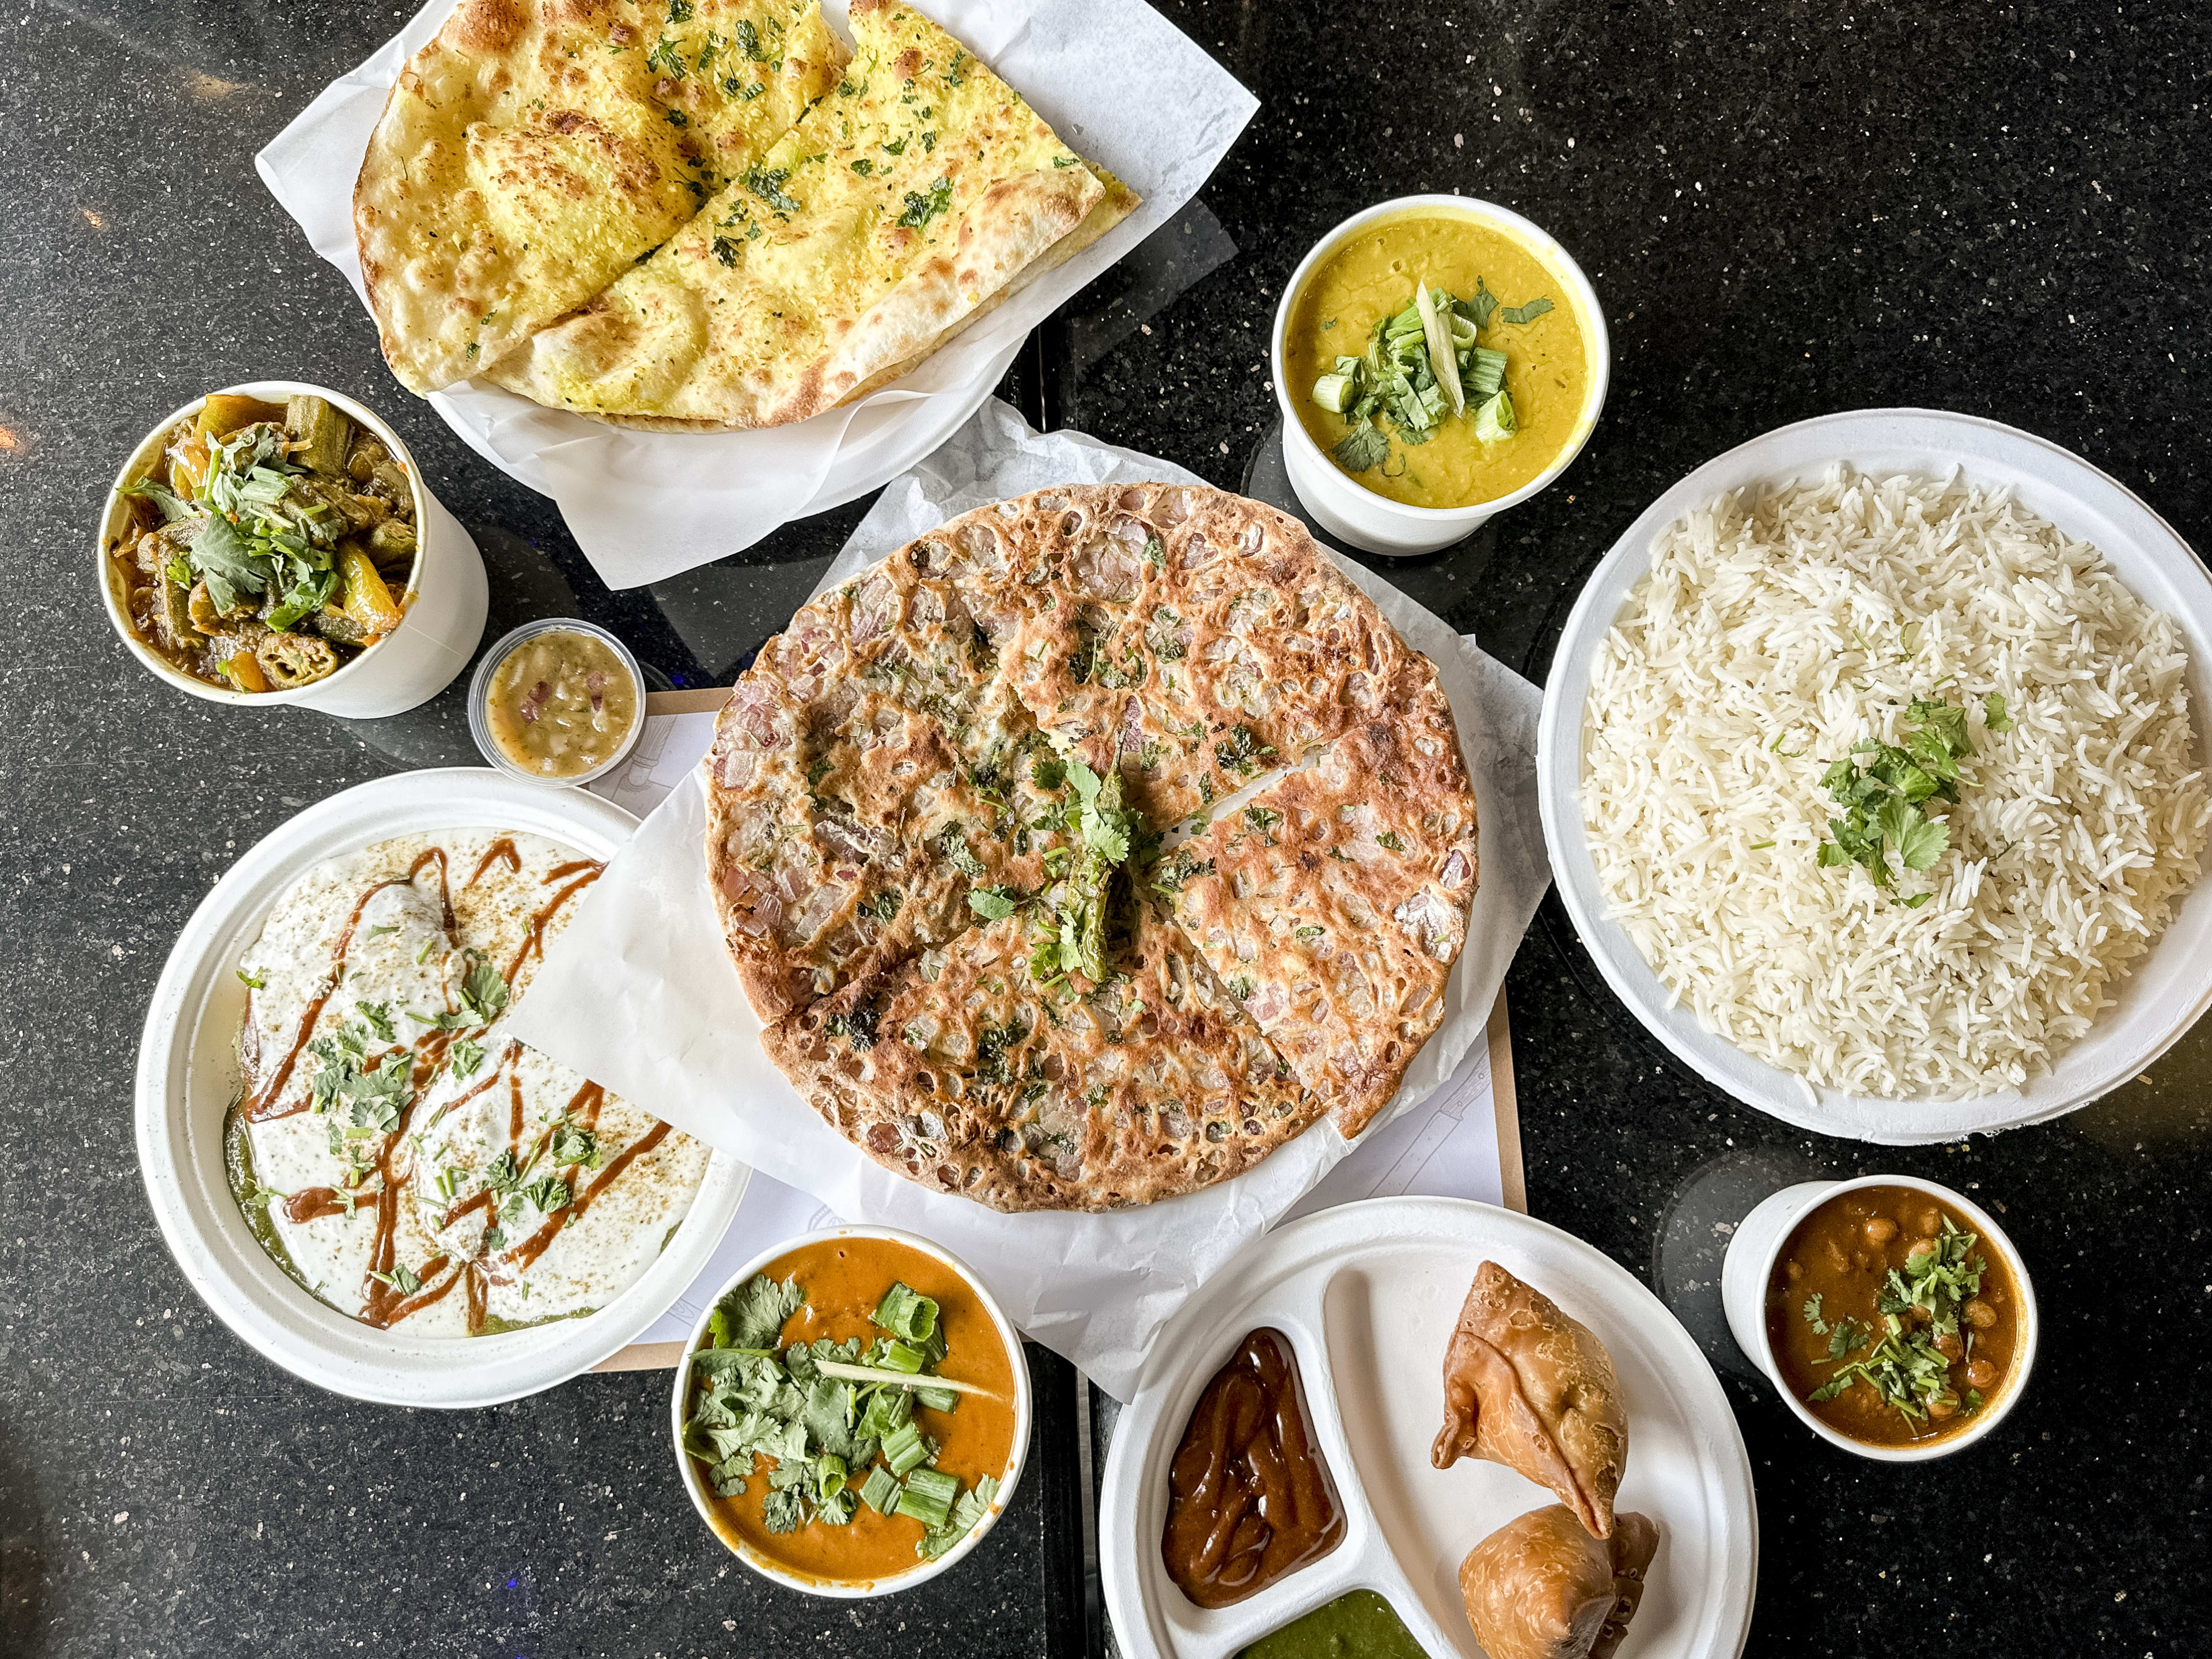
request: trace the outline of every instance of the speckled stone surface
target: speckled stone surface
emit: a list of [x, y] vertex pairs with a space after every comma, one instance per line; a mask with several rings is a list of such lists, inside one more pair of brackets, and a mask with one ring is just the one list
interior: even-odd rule
[[[586, 1377], [524, 1405], [447, 1416], [362, 1407], [320, 1395], [264, 1364], [204, 1312], [154, 1230], [137, 1176], [130, 1106], [137, 1024], [168, 946], [200, 894], [254, 840], [312, 799], [403, 767], [473, 762], [458, 687], [408, 717], [355, 726], [284, 712], [240, 714], [168, 696], [140, 674], [107, 630], [88, 581], [90, 525], [115, 462], [154, 420], [207, 386], [272, 373], [331, 383], [386, 412], [487, 556], [495, 634], [526, 616], [576, 611], [615, 628], [676, 684], [726, 681], [803, 595], [864, 504], [787, 527], [738, 560], [622, 595], [598, 585], [548, 505], [483, 464], [383, 372], [368, 320], [253, 178], [251, 154], [404, 15], [342, 4], [20, 0], [0, 15], [0, 663], [12, 719], [0, 749], [0, 1653], [25, 1656], [404, 1651], [427, 1655], [1036, 1654], [1080, 1647], [1072, 1379], [1047, 1360], [1038, 1447], [1017, 1508], [975, 1558], [933, 1589], [865, 1605], [813, 1603], [752, 1582], [696, 1525], [669, 1466], [662, 1374]], [[2138, 490], [2199, 547], [2212, 544], [2202, 346], [2212, 308], [2212, 16], [2191, 5], [1686, 3], [1334, 6], [1224, 3], [1164, 7], [1266, 101], [1198, 206], [1045, 329], [1006, 390], [1027, 408], [1237, 484], [1275, 416], [1265, 346], [1281, 282], [1316, 236], [1372, 199], [1424, 189], [1490, 196], [1545, 223], [1592, 273], [1613, 331], [1613, 395], [1593, 443], [1561, 482], [1448, 558], [1393, 566], [1394, 579], [1540, 680], [1565, 606], [1595, 560], [1650, 497], [1700, 460], [1774, 425], [1840, 408], [1913, 403], [1996, 416], [2067, 444]], [[1601, 986], [1553, 900], [1509, 978], [1530, 1206], [1650, 1279], [1712, 1354], [1743, 1425], [1762, 1498], [1757, 1653], [2200, 1654], [2211, 1583], [2211, 1035], [2196, 1034], [2138, 1083], [2063, 1121], [1963, 1146], [1894, 1152], [1801, 1137], [1705, 1090], [1641, 1034]], [[2049, 1335], [2028, 1398], [1993, 1437], [1952, 1462], [1886, 1471], [1820, 1446], [1750, 1374], [1718, 1323], [1713, 1285], [1728, 1226], [1750, 1197], [1802, 1173], [1880, 1170], [1938, 1176], [2002, 1209], [2041, 1294]]]

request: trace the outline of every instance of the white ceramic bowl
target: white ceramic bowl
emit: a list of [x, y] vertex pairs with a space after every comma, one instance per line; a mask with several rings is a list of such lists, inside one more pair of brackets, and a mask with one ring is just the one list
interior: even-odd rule
[[143, 439], [120, 468], [106, 497], [94, 545], [95, 573], [111, 623], [128, 649], [149, 671], [173, 687], [207, 702], [255, 706], [295, 705], [346, 718], [378, 718], [403, 712], [432, 698], [465, 667], [482, 635], [488, 605], [488, 583], [483, 562], [472, 538], [428, 489], [411, 454], [394, 430], [365, 406], [331, 389], [295, 380], [255, 380], [220, 389], [277, 403], [301, 393], [322, 397], [374, 434], [410, 477], [414, 490], [418, 551], [403, 605], [405, 617], [398, 629], [323, 680], [293, 689], [252, 694], [210, 684], [173, 666], [140, 639], [131, 620], [118, 566], [108, 550], [125, 526], [131, 507], [121, 488], [151, 471], [159, 461], [165, 437], [179, 422], [199, 412], [207, 397], [196, 398], [164, 419]]
[[[979, 1545], [1009, 1505], [1024, 1467], [1032, 1421], [1032, 1387], [1018, 1333], [987, 1287], [963, 1261], [934, 1243], [913, 1233], [880, 1226], [858, 1224], [836, 1226], [779, 1241], [732, 1274], [707, 1303], [675, 1367], [671, 1409], [672, 1443], [686, 1492], [700, 1517], [720, 1540], [746, 1566], [775, 1583], [806, 1594], [833, 1599], [861, 1599], [914, 1588], [950, 1570]], [[683, 1448], [684, 1430], [689, 1413], [691, 1358], [708, 1334], [714, 1307], [725, 1295], [777, 1261], [810, 1244], [836, 1239], [881, 1239], [909, 1247], [941, 1262], [964, 1282], [989, 1316], [1007, 1352], [1015, 1391], [1013, 1446], [990, 1510], [967, 1536], [934, 1561], [918, 1560], [910, 1571], [872, 1579], [842, 1581], [820, 1580], [795, 1574], [761, 1555], [720, 1522], [696, 1461]]]
[[[1553, 238], [1534, 223], [1503, 206], [1475, 198], [1429, 193], [1386, 200], [1347, 219], [1315, 245], [1287, 282], [1273, 321], [1270, 361], [1276, 398], [1283, 416], [1285, 465], [1297, 498], [1325, 528], [1357, 548], [1388, 556], [1419, 554], [1446, 547], [1467, 537], [1492, 516], [1531, 497], [1557, 477], [1579, 454], [1602, 410], [1609, 379], [1610, 339], [1595, 290], [1577, 264]], [[1571, 438], [1549, 468], [1518, 489], [1493, 500], [1459, 507], [1431, 508], [1405, 505], [1368, 489], [1337, 467], [1305, 430], [1297, 405], [1309, 388], [1291, 386], [1285, 379], [1284, 339], [1293, 306], [1314, 269], [1354, 234], [1376, 220], [1412, 211], [1459, 216], [1496, 227], [1529, 248], [1565, 281], [1590, 356], [1589, 387], [1585, 404]]]
[[2212, 899], [2201, 890], [2183, 900], [2160, 940], [2117, 988], [2117, 1001], [2049, 1072], [2017, 1090], [1948, 1102], [1892, 1100], [1824, 1090], [1753, 1057], [1676, 1006], [1621, 925], [1609, 919], [1583, 829], [1580, 795], [1584, 715], [1595, 655], [1647, 571], [1654, 538], [1692, 508], [1733, 488], [1814, 477], [1838, 460], [1869, 474], [1960, 472], [1974, 483], [2009, 486], [2022, 502], [2070, 534], [2093, 542], [2136, 597], [2177, 618], [2188, 641], [2191, 701], [2201, 710], [2212, 687], [2212, 580], [2187, 544], [2149, 507], [2112, 478], [2057, 445], [1991, 421], [1940, 411], [1891, 409], [1840, 413], [1778, 428], [1703, 465], [1659, 497], [1620, 538], [1589, 580], [1568, 618], [1545, 687], [1537, 763], [1540, 814], [1554, 878], [1570, 916], [1609, 986], [1661, 1042], [1704, 1079], [1737, 1099], [1807, 1130], [1890, 1145], [1929, 1143], [2042, 1121], [2079, 1108], [2143, 1071], [2212, 1006]]
[[[1901, 1463], [1927, 1462], [1960, 1452], [1995, 1430], [2021, 1397], [2037, 1355], [2040, 1322], [2033, 1285], [2018, 1250], [1994, 1218], [1958, 1191], [1915, 1177], [1875, 1175], [1851, 1180], [1804, 1182], [1778, 1191], [1753, 1209], [1737, 1226], [1724, 1257], [1722, 1285], [1724, 1313], [1736, 1343], [1767, 1376], [1799, 1419], [1828, 1443], [1872, 1461]], [[1813, 1413], [1787, 1383], [1771, 1348], [1765, 1311], [1766, 1290], [1784, 1246], [1797, 1225], [1820, 1205], [1843, 1193], [1875, 1186], [1899, 1186], [1930, 1194], [1965, 1216], [1982, 1241], [2008, 1266], [2019, 1297], [2016, 1345], [2010, 1369], [1995, 1401], [1986, 1402], [1960, 1431], [1923, 1446], [1876, 1446], [1845, 1437]]]
[[629, 838], [637, 821], [620, 808], [583, 792], [544, 790], [481, 769], [453, 769], [395, 775], [337, 793], [295, 817], [248, 850], [201, 902], [173, 949], [149, 1006], [137, 1070], [136, 1126], [142, 1173], [157, 1224], [189, 1282], [217, 1316], [256, 1352], [309, 1382], [352, 1397], [394, 1405], [459, 1407], [491, 1404], [538, 1392], [599, 1364], [635, 1340], [690, 1285], [727, 1230], [750, 1174], [744, 1164], [716, 1152], [690, 1209], [653, 1265], [607, 1307], [588, 1316], [487, 1337], [439, 1339], [374, 1329], [318, 1301], [288, 1277], [253, 1237], [228, 1183], [223, 1146], [224, 1118], [240, 1084], [235, 1043], [246, 1007], [235, 967], [277, 898], [313, 863], [401, 835], [471, 827], [520, 830], [547, 836], [604, 860]]
[[[634, 653], [620, 638], [603, 627], [577, 618], [548, 617], [525, 623], [502, 636], [481, 659], [468, 690], [468, 714], [472, 738], [489, 763], [503, 774], [539, 787], [575, 788], [605, 776], [626, 760], [646, 728], [648, 688]], [[500, 750], [491, 733], [488, 708], [489, 684], [507, 656], [516, 647], [538, 635], [557, 630], [589, 635], [608, 646], [631, 677], [636, 701], [636, 714], [630, 729], [615, 751], [596, 767], [568, 777], [551, 778], [537, 776], [523, 769]]]

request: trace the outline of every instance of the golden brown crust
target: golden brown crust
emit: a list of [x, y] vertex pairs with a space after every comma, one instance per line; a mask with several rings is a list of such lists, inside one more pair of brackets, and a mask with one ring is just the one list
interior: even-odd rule
[[1116, 1208], [1198, 1189], [1243, 1171], [1319, 1117], [1325, 1104], [1281, 1074], [1276, 1054], [1174, 930], [1146, 906], [1136, 905], [1109, 957], [1108, 981], [1090, 993], [1035, 983], [1028, 971], [1033, 918], [1024, 912], [993, 922], [895, 970], [861, 981], [776, 1023], [763, 1037], [770, 1056], [834, 1127], [895, 1173], [1002, 1210]]
[[1432, 1462], [1442, 1470], [1465, 1455], [1498, 1462], [1553, 1491], [1593, 1537], [1609, 1538], [1614, 1528], [1613, 1499], [1625, 1471], [1629, 1443], [1626, 1408], [1610, 1353], [1598, 1337], [1538, 1291], [1493, 1261], [1482, 1262], [1461, 1311], [1444, 1360], [1445, 1419], [1432, 1448]]
[[[1327, 1109], [1353, 1134], [1385, 1103], [1442, 1016], [1443, 983], [1462, 942], [1476, 877], [1474, 806], [1452, 718], [1431, 668], [1280, 514], [1216, 491], [1165, 485], [1062, 487], [976, 509], [940, 526], [799, 611], [733, 688], [707, 763], [709, 875], [743, 988], [765, 1021], [769, 1052], [824, 1118], [890, 1169], [1002, 1208], [1112, 1206], [1172, 1195], [1243, 1170]], [[1267, 665], [1304, 653], [1320, 681], [1243, 711], [1289, 744], [1323, 733], [1320, 764], [1283, 778], [1159, 865], [1124, 872], [1126, 977], [1087, 995], [1030, 983], [1024, 932], [1062, 872], [1071, 787], [1055, 760], [1084, 747], [1059, 725], [1094, 681], [1054, 665], [1073, 648], [1051, 630], [1085, 600], [1131, 610], [1146, 595], [1206, 619], [1255, 584], [1275, 593], [1303, 594], [1304, 644], [1284, 643], [1267, 628], [1237, 636]], [[1059, 1069], [1022, 1077], [1027, 1102], [951, 1092], [958, 1068], [879, 1036], [918, 1020], [963, 1031], [972, 1054], [983, 1030], [1022, 1030], [1012, 1059]], [[1200, 777], [1231, 789], [1274, 761], [1240, 738], [1180, 771], [1124, 768], [1125, 784], [1196, 795]], [[1141, 1055], [1151, 1083], [1076, 1110], [1060, 1079]], [[1097, 1009], [1140, 1000], [1143, 1024], [1101, 1054], [1087, 1050]], [[1228, 669], [1189, 678], [1192, 709], [1219, 709], [1232, 692]], [[981, 927], [969, 896], [985, 887], [1029, 908]], [[880, 1039], [857, 1050], [833, 1025], [859, 1013]], [[1150, 655], [1154, 668], [1185, 662], [1188, 645]], [[985, 978], [967, 952], [985, 951], [999, 969]], [[1352, 945], [1316, 943], [1316, 927]]]
[[1396, 713], [1369, 720], [1342, 735], [1315, 767], [1290, 774], [1162, 860], [1154, 881], [1173, 893], [1176, 918], [1306, 1085], [1330, 1097], [1334, 1120], [1346, 1137], [1358, 1135], [1395, 1096], [1407, 1068], [1443, 1019], [1448, 978], [1462, 947], [1478, 879], [1477, 810], [1449, 705], [1426, 659], [1401, 649], [1383, 696]]
[[[702, 198], [740, 173], [837, 80], [843, 52], [811, 0], [695, 0], [679, 21], [635, 0], [465, 0], [402, 71], [374, 131], [354, 191], [354, 223], [365, 286], [393, 373], [422, 392], [489, 369], [549, 323], [588, 301], [696, 214]], [[700, 67], [745, 31], [775, 46], [773, 65], [763, 64], [757, 94], [735, 95]]]
[[857, 52], [847, 77], [750, 170], [732, 179], [646, 262], [492, 370], [495, 381], [543, 403], [624, 424], [668, 422], [672, 429], [752, 428], [793, 423], [859, 397], [916, 363], [1018, 284], [1084, 246], [1134, 204], [1133, 195], [1092, 173], [1008, 87], [912, 7], [861, 7], [851, 14]]
[[1608, 1659], [1620, 1645], [1641, 1601], [1645, 1575], [1659, 1546], [1659, 1528], [1640, 1513], [1620, 1512], [1610, 1540], [1594, 1539], [1565, 1505], [1553, 1505], [1521, 1516], [1486, 1537], [1463, 1559], [1458, 1575], [1463, 1603], [1478, 1641], [1489, 1659]]

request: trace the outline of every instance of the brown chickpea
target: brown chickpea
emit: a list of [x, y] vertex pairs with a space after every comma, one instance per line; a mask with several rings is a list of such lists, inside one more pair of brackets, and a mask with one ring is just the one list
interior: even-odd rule
[[1928, 1402], [1928, 1411], [1931, 1419], [1937, 1421], [1946, 1420], [1955, 1414], [1958, 1406], [1957, 1401], [1950, 1398], [1940, 1397]]
[[1802, 1264], [1793, 1259], [1786, 1264], [1786, 1276], [1792, 1285], [1802, 1282], [1805, 1271]]
[[1831, 1267], [1836, 1272], [1843, 1272], [1847, 1267], [1847, 1261], [1841, 1248], [1832, 1237], [1823, 1241], [1825, 1252]]
[[1978, 1297], [1966, 1302], [1960, 1311], [1966, 1321], [1978, 1329], [1987, 1329], [1996, 1324], [1998, 1316], [1996, 1310], [1986, 1302]]
[[1863, 1249], [1852, 1252], [1852, 1261], [1855, 1267], [1861, 1272], [1870, 1271], [1875, 1265], [1875, 1258]]
[[1978, 1389], [1987, 1389], [1994, 1386], [1999, 1377], [1999, 1372], [1995, 1365], [1984, 1359], [1977, 1358], [1968, 1362], [1965, 1369], [1965, 1377], [1969, 1385]]
[[1869, 1243], [1878, 1248], [1887, 1245], [1897, 1235], [1899, 1231], [1897, 1224], [1887, 1217], [1877, 1216], [1869, 1218], [1864, 1224], [1864, 1231]]
[[1932, 1341], [1936, 1351], [1947, 1359], [1955, 1363], [1964, 1356], [1964, 1343], [1956, 1332], [1938, 1334]]
[[1917, 1220], [1917, 1231], [1925, 1237], [1933, 1238], [1942, 1231], [1942, 1216], [1938, 1210], [1931, 1206], [1921, 1211]]

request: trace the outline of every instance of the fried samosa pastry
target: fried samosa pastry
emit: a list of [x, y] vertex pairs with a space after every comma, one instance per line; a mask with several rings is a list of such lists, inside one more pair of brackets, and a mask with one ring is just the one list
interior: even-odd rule
[[1607, 1538], [1613, 1529], [1613, 1502], [1625, 1469], [1629, 1441], [1626, 1412], [1612, 1358], [1601, 1340], [1541, 1294], [1494, 1262], [1481, 1263], [1459, 1317], [1443, 1362], [1445, 1422], [1432, 1447], [1432, 1464], [1442, 1470], [1465, 1455], [1504, 1464], [1553, 1492], [1595, 1538]]
[[1458, 1580], [1470, 1625], [1489, 1659], [1610, 1659], [1622, 1641], [1643, 1595], [1644, 1576], [1656, 1552], [1660, 1531], [1646, 1516], [1629, 1511], [1617, 1515], [1610, 1540], [1594, 1539], [1568, 1506], [1553, 1505], [1522, 1516], [1488, 1536], [1466, 1556]]

